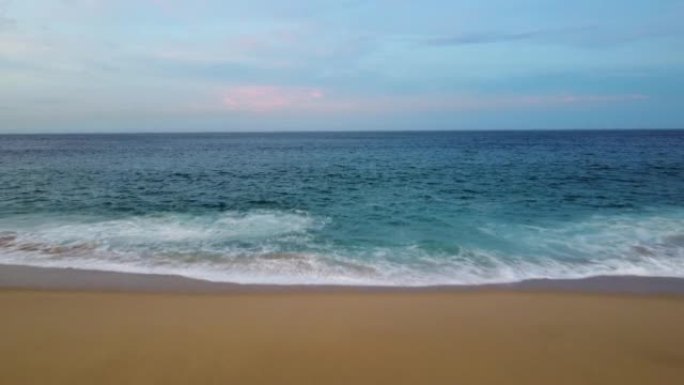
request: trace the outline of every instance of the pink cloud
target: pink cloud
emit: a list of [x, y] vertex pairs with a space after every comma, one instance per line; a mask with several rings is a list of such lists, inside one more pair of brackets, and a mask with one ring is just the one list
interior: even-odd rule
[[325, 93], [322, 90], [315, 88], [286, 87], [257, 85], [255, 86], [238, 86], [227, 89], [222, 94], [222, 104], [226, 109], [234, 111], [263, 112], [270, 112], [294, 110], [303, 110], [317, 108], [325, 97]]
[[525, 95], [492, 96], [482, 95], [457, 96], [453, 95], [388, 95], [366, 96], [341, 95], [314, 87], [294, 87], [271, 85], [239, 85], [218, 91], [218, 103], [204, 107], [195, 106], [200, 109], [264, 114], [279, 113], [344, 114], [399, 114], [407, 112], [426, 113], [434, 112], [526, 109], [549, 108], [561, 108], [573, 106], [590, 106], [621, 103], [634, 103], [649, 99], [647, 95], [637, 94], [591, 95], [587, 94]]

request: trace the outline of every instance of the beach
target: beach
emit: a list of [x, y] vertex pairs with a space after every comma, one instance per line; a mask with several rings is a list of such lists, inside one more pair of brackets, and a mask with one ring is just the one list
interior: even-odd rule
[[356, 1], [0, 0], [0, 385], [684, 385], [684, 8], [684, 1]]
[[[153, 277], [77, 271], [4, 266], [0, 270], [0, 302], [3, 337], [0, 347], [0, 384], [185, 384], [189, 383], [290, 384], [618, 384], [675, 384], [684, 380], [684, 297], [676, 293], [678, 279], [668, 283], [671, 293], [628, 293], [578, 290], [546, 286], [522, 287], [393, 289], [247, 286], [198, 283], [175, 277]], [[48, 281], [45, 274], [51, 274], [50, 285], [31, 285], [27, 282]]]

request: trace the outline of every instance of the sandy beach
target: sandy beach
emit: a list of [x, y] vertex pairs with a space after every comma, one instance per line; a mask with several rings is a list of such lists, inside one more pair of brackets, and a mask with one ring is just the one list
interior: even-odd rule
[[[109, 290], [105, 288], [9, 288], [8, 280], [2, 280], [0, 295], [2, 339], [0, 346], [0, 384], [227, 384], [622, 384], [675, 384], [684, 381], [684, 297], [679, 295], [583, 293], [559, 290], [411, 290], [391, 291], [283, 289], [194, 291]], [[88, 283], [88, 273], [62, 272], [72, 283], [76, 274]]]

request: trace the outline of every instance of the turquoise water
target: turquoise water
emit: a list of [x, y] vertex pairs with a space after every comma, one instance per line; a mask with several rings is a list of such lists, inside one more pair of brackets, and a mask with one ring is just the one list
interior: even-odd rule
[[248, 283], [380, 285], [408, 286], [478, 284], [540, 278], [574, 278], [601, 275], [684, 276], [684, 131], [569, 131], [565, 132], [472, 132], [104, 135], [0, 136], [0, 263], [176, 274], [208, 280]]

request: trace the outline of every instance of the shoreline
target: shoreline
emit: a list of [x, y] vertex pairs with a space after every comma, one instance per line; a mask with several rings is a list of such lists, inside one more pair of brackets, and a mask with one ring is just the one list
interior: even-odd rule
[[4, 330], [0, 351], [0, 383], [18, 385], [161, 384], [178, 385], [191, 383], [261, 385], [340, 384], [450, 385], [454, 384], [573, 385], [579, 384], [628, 385], [680, 383], [684, 377], [684, 301], [681, 291], [684, 280], [619, 277], [482, 286], [409, 288], [244, 285], [213, 283], [177, 277], [0, 265], [0, 329]]
[[601, 276], [573, 279], [534, 279], [517, 282], [473, 285], [399, 286], [307, 285], [245, 284], [207, 281], [176, 275], [133, 273], [67, 268], [40, 267], [19, 265], [0, 264], [0, 290], [90, 291], [101, 292], [194, 294], [248, 293], [253, 292], [268, 293], [291, 292], [302, 293], [313, 292], [374, 293], [484, 292], [546, 292], [598, 294], [649, 295], [669, 295], [680, 296], [684, 295], [684, 278], [665, 277], [617, 276]]

